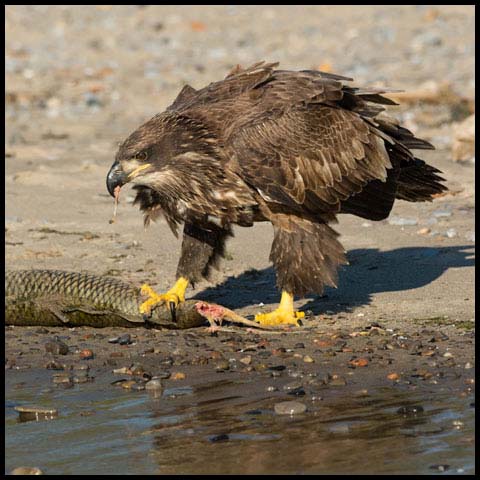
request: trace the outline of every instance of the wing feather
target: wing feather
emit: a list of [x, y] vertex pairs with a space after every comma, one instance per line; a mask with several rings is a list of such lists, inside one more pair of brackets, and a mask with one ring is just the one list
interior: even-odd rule
[[311, 212], [339, 210], [340, 202], [361, 191], [362, 187], [370, 181], [375, 179], [386, 180], [387, 170], [392, 167], [383, 140], [375, 135], [366, 123], [354, 113], [325, 105], [309, 104], [271, 117], [268, 121], [241, 129], [231, 140], [229, 147], [234, 150], [244, 179], [250, 184], [260, 189], [268, 200], [287, 206], [295, 205], [304, 207]]

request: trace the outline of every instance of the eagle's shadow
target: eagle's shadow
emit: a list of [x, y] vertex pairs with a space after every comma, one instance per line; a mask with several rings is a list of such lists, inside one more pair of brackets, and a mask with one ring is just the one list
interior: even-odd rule
[[[315, 314], [319, 314], [327, 310], [335, 313], [348, 312], [359, 306], [370, 304], [373, 293], [400, 291], [414, 289], [429, 284], [450, 268], [474, 266], [474, 245], [443, 247], [410, 247], [381, 252], [377, 249], [358, 249], [349, 251], [347, 255], [350, 265], [340, 268], [338, 289], [326, 288], [323, 296], [314, 295], [306, 297], [307, 302], [302, 306], [302, 310], [310, 310]], [[272, 266], [261, 270], [249, 270], [235, 277], [228, 278], [222, 283], [198, 292], [193, 298], [196, 298], [221, 304], [232, 309], [255, 305], [261, 302], [266, 304], [277, 303], [279, 299], [279, 293], [275, 285], [275, 273]]]

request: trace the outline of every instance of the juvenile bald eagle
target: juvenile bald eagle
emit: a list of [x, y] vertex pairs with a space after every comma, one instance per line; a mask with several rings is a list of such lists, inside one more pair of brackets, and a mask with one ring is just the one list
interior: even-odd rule
[[175, 235], [180, 222], [184, 224], [182, 249], [177, 271], [177, 282], [165, 295], [157, 295], [146, 285], [143, 292], [152, 295], [141, 307], [146, 315], [156, 303], [167, 302], [174, 306], [183, 301], [188, 283], [208, 276], [211, 267], [216, 265], [224, 253], [225, 240], [232, 234], [232, 225], [251, 226], [257, 221], [270, 221], [275, 229], [270, 258], [276, 270], [278, 287], [282, 292], [280, 305], [274, 312], [256, 315], [256, 319], [266, 324], [297, 323], [304, 313], [293, 311], [293, 296], [322, 292], [325, 285], [336, 286], [338, 265], [347, 263], [344, 249], [337, 238], [338, 234], [329, 226], [339, 213], [348, 213], [372, 220], [386, 219], [396, 198], [413, 202], [431, 200], [433, 195], [445, 190], [439, 170], [416, 158], [410, 149], [431, 149], [435, 147], [384, 115], [382, 105], [396, 105], [394, 101], [382, 96], [386, 89], [360, 88], [346, 84], [351, 78], [312, 70], [295, 71], [275, 70], [278, 64], [261, 62], [245, 69], [236, 66], [224, 79], [199, 90], [186, 85], [170, 107], [138, 128], [121, 145], [107, 177], [107, 189], [112, 195], [128, 182], [134, 183], [136, 201], [144, 213], [146, 223], [160, 215], [164, 216]]

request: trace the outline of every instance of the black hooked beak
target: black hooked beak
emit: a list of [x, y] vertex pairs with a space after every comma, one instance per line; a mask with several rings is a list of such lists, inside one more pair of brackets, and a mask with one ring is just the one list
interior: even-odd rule
[[107, 188], [110, 195], [114, 198], [114, 192], [116, 187], [121, 187], [128, 182], [128, 177], [121, 168], [119, 163], [115, 162], [112, 166], [110, 170], [107, 175], [106, 182]]

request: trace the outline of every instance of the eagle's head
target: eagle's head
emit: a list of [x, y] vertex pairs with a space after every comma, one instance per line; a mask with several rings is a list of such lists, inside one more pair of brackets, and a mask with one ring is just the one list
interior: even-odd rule
[[120, 146], [106, 179], [107, 190], [116, 199], [122, 186], [131, 183], [136, 191], [135, 203], [145, 215], [144, 219], [147, 224], [160, 213], [166, 214], [171, 227], [183, 214], [189, 200], [205, 191], [213, 190], [209, 184], [223, 175], [218, 167], [217, 140], [205, 130], [202, 124], [187, 117], [166, 111], [154, 117], [135, 130]]
[[169, 146], [165, 144], [164, 125], [160, 118], [154, 117], [136, 130], [121, 144], [116, 155], [115, 160], [107, 175], [106, 182], [108, 191], [113, 197], [117, 188], [131, 182], [138, 185], [150, 186], [152, 182], [151, 175], [162, 167], [163, 160], [169, 156]]

